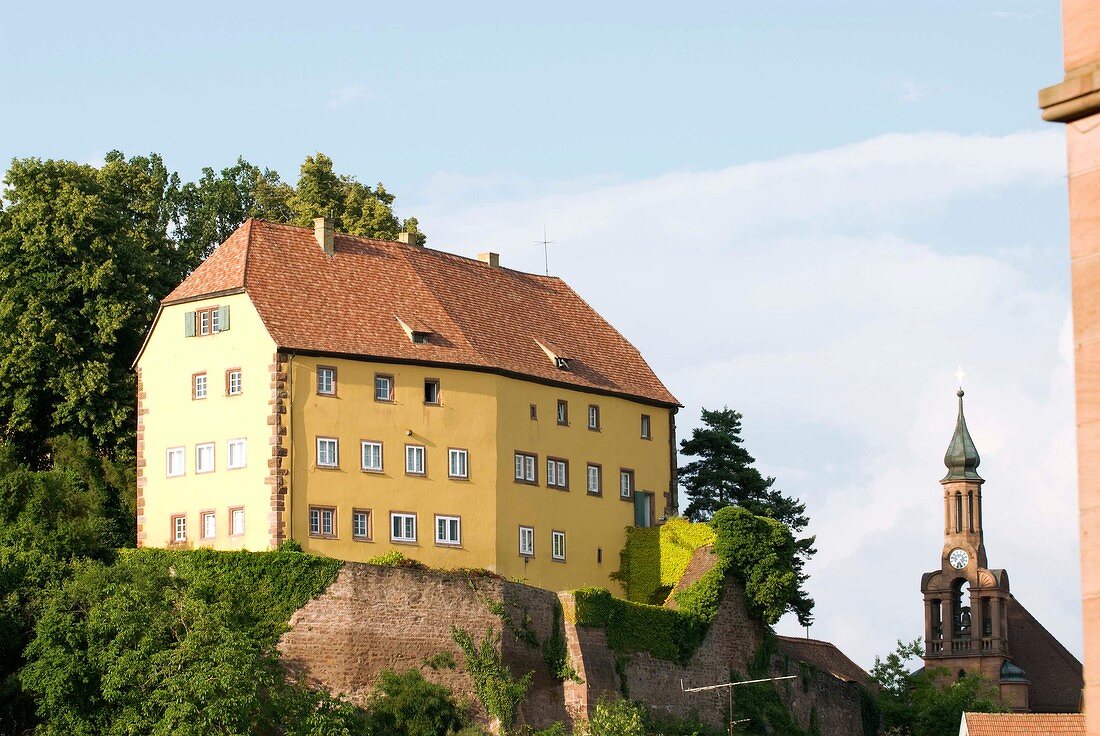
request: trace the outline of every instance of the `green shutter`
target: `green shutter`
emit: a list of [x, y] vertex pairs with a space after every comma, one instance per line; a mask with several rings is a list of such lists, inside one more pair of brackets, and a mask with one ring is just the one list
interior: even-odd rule
[[196, 313], [193, 311], [185, 313], [185, 337], [191, 337], [195, 336]]
[[219, 332], [229, 331], [230, 327], [230, 309], [228, 305], [219, 306]]
[[635, 492], [634, 495], [635, 527], [642, 527], [646, 526], [646, 511], [645, 507], [646, 503], [646, 493]]

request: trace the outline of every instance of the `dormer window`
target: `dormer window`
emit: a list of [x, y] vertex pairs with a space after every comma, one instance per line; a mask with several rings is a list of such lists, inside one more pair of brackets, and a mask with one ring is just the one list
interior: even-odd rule
[[430, 339], [434, 331], [429, 325], [419, 318], [411, 317], [394, 316], [402, 329], [414, 344], [428, 344], [432, 341]]
[[562, 349], [556, 346], [549, 341], [535, 339], [534, 341], [538, 346], [552, 362], [554, 366], [560, 370], [569, 371], [572, 367], [572, 358], [567, 355]]
[[556, 367], [562, 370], [569, 371], [571, 367], [569, 358], [557, 357], [555, 360]]

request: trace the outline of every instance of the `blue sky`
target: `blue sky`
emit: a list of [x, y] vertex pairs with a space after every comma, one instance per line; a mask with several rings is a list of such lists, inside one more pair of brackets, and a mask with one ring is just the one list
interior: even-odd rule
[[0, 20], [0, 160], [32, 155], [96, 162], [110, 149], [159, 153], [186, 178], [244, 156], [293, 180], [304, 155], [324, 150], [343, 171], [396, 192], [399, 213], [419, 216], [431, 246], [466, 254], [494, 248], [510, 267], [541, 271], [543, 251], [532, 242], [549, 228], [551, 267], [637, 344], [682, 403], [681, 434], [695, 425], [700, 407], [731, 406], [743, 411], [749, 448], [782, 489], [807, 500], [820, 552], [810, 569], [818, 611], [812, 635], [833, 640], [865, 667], [897, 639], [921, 635], [920, 573], [939, 566], [942, 457], [955, 422], [954, 370], [966, 366], [970, 428], [983, 458], [990, 564], [1010, 570], [1016, 595], [1075, 653], [1080, 650], [1065, 181], [1061, 130], [1040, 121], [1035, 92], [1061, 78], [1058, 3], [970, 0], [888, 3], [874, 2], [530, 4], [192, 4], [182, 7], [148, 3], [10, 8]]

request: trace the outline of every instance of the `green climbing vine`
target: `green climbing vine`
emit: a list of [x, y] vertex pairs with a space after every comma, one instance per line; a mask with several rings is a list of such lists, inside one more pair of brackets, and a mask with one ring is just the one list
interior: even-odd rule
[[489, 630], [483, 639], [475, 641], [469, 632], [452, 627], [452, 638], [465, 655], [467, 671], [473, 681], [475, 693], [491, 718], [499, 723], [501, 736], [509, 734], [515, 721], [516, 711], [525, 698], [533, 677], [532, 671], [517, 680], [503, 661], [500, 645], [500, 637]]

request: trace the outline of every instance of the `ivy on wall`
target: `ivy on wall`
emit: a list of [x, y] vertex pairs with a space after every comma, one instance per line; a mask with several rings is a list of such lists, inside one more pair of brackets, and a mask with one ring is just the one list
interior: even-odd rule
[[681, 579], [696, 549], [714, 543], [715, 533], [708, 523], [693, 523], [681, 518], [674, 518], [657, 527], [627, 529], [627, 539], [621, 558], [621, 570], [612, 577], [623, 582], [628, 600], [657, 605], [663, 604], [669, 592]]

